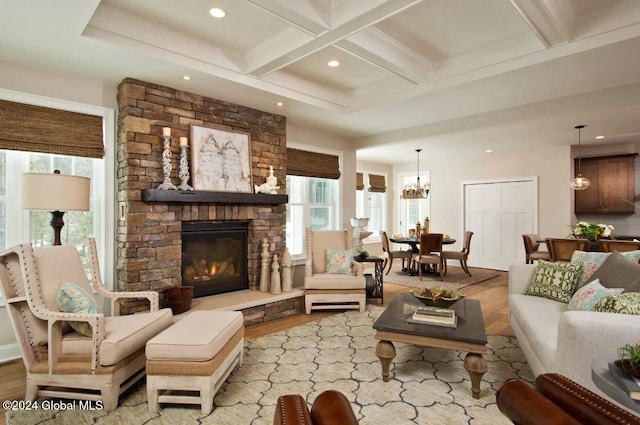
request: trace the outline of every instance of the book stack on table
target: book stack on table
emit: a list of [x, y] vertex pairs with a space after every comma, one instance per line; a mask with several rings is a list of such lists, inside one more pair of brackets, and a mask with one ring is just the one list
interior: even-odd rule
[[432, 307], [425, 306], [427, 307], [418, 307], [416, 310], [407, 320], [412, 323], [426, 324], [431, 325], [456, 328], [457, 324], [457, 317], [454, 310], [444, 308]]
[[628, 394], [630, 398], [636, 400], [640, 400], [640, 379], [634, 377], [628, 374], [622, 370], [614, 363], [609, 363], [609, 371], [612, 376], [621, 388]]

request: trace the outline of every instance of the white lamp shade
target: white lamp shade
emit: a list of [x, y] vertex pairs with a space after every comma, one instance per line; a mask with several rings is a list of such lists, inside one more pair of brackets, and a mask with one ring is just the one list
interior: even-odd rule
[[64, 211], [88, 211], [90, 206], [90, 179], [85, 177], [49, 173], [24, 173], [22, 176], [21, 193], [21, 208], [29, 210]]

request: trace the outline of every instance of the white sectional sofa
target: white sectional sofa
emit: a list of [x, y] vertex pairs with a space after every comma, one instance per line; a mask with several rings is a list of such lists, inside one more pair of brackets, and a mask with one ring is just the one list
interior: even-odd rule
[[567, 304], [540, 297], [524, 295], [532, 279], [537, 265], [518, 264], [509, 267], [509, 297], [510, 323], [529, 365], [536, 376], [543, 373], [554, 372], [562, 374], [599, 394], [604, 394], [597, 389], [591, 378], [591, 363], [593, 358], [603, 355], [615, 357], [619, 347], [640, 340], [640, 315], [593, 312], [589, 311], [567, 311]]

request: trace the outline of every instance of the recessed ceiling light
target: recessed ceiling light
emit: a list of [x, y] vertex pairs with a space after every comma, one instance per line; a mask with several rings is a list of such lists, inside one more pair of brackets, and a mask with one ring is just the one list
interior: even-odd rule
[[211, 8], [209, 12], [211, 16], [215, 17], [216, 18], [221, 18], [225, 16], [226, 14], [227, 13], [223, 10], [219, 8]]
[[281, 107], [283, 106], [283, 102], [278, 102], [277, 101], [276, 106]]
[[487, 153], [491, 153], [494, 151], [492, 149], [488, 149], [484, 151]]
[[595, 139], [603, 139], [606, 137], [601, 135], [600, 136], [596, 136]]
[[332, 60], [328, 62], [328, 66], [333, 67], [338, 67], [340, 64], [340, 62], [336, 60]]
[[184, 74], [183, 79], [188, 81], [189, 79], [190, 81], [191, 77], [187, 75], [185, 75]]

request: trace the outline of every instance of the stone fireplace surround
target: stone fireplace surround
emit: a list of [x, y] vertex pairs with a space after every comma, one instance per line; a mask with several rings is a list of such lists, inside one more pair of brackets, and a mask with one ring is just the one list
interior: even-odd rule
[[[163, 127], [171, 127], [172, 181], [179, 182], [177, 164], [179, 156], [179, 136], [189, 137], [190, 125], [215, 125], [250, 133], [253, 183], [258, 185], [264, 182], [271, 164], [280, 186], [284, 188], [286, 177], [286, 118], [281, 116], [142, 81], [127, 78], [119, 85], [117, 94], [119, 109], [117, 136], [117, 198], [119, 217], [117, 229], [117, 254], [116, 275], [119, 289], [127, 291], [160, 290], [181, 284], [181, 222], [211, 222], [241, 220], [249, 220], [248, 255], [249, 288], [255, 290], [259, 288], [261, 241], [267, 237], [270, 251], [280, 257], [285, 248], [286, 196], [251, 194], [216, 194], [211, 192], [199, 192], [184, 202], [177, 191], [167, 194], [155, 190], [163, 181], [161, 158], [163, 147], [161, 136]], [[297, 312], [300, 308], [300, 298], [280, 301], [276, 306], [265, 307], [264, 315], [251, 313], [253, 321], [263, 321]], [[146, 309], [146, 303], [133, 301], [122, 308], [126, 313]], [[271, 202], [269, 196], [281, 200]]]

